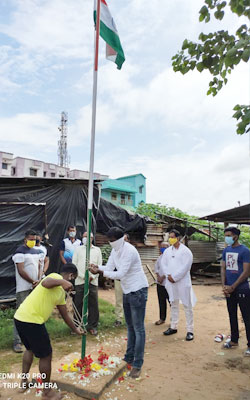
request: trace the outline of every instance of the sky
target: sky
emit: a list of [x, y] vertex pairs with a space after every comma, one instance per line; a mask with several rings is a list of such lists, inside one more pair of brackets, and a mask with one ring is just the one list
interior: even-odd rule
[[[95, 165], [95, 171], [114, 178], [135, 173], [143, 173], [147, 179], [147, 202], [159, 203], [178, 208], [193, 215], [200, 216], [238, 206], [249, 202], [249, 136], [237, 136], [232, 110], [235, 104], [249, 104], [250, 89], [249, 82], [249, 64], [240, 65], [233, 71], [225, 88], [216, 97], [206, 96], [210, 74], [194, 71], [184, 76], [172, 70], [171, 59], [181, 47], [183, 39], [197, 40], [199, 33], [225, 29], [233, 33], [244, 20], [235, 16], [228, 10], [223, 21], [213, 21], [209, 24], [199, 23], [197, 16], [204, 0], [177, 0], [165, 2], [158, 0], [147, 2], [140, 0], [109, 0], [108, 4], [118, 29], [126, 58], [122, 70], [118, 71], [115, 65], [105, 59], [105, 48], [102, 39], [100, 44]], [[60, 113], [65, 110], [68, 114], [68, 146], [71, 159], [70, 168], [89, 170], [94, 35], [93, 24], [93, 0], [0, 0], [0, 150], [10, 152], [17, 156], [33, 158], [57, 164], [57, 145], [59, 138]]]

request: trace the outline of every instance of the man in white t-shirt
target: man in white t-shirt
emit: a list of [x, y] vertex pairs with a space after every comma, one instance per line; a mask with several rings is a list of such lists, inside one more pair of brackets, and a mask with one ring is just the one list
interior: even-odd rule
[[[87, 232], [83, 232], [82, 246], [77, 247], [73, 254], [73, 258], [72, 262], [77, 268], [78, 272], [78, 276], [75, 282], [75, 290], [74, 303], [77, 309], [79, 314], [82, 315], [85, 277], [86, 257]], [[98, 275], [94, 275], [89, 272], [89, 284], [88, 307], [88, 325], [87, 329], [91, 335], [96, 336], [98, 332], [97, 330], [99, 319], [98, 294]], [[102, 265], [102, 254], [100, 248], [92, 244], [93, 240], [93, 235], [91, 232], [90, 263], [100, 266]]]
[[129, 243], [124, 240], [124, 233], [120, 228], [114, 227], [108, 231], [106, 235], [109, 239], [112, 250], [106, 266], [99, 267], [92, 264], [90, 270], [93, 274], [103, 273], [104, 277], [120, 280], [123, 293], [123, 306], [127, 329], [128, 338], [127, 345], [127, 349], [124, 360], [133, 367], [129, 376], [135, 379], [139, 377], [144, 359], [145, 338], [146, 336], [144, 323], [148, 290], [148, 282], [142, 266], [140, 257], [138, 251]]
[[76, 226], [72, 225], [69, 225], [67, 229], [67, 237], [63, 239], [60, 245], [59, 255], [61, 260], [62, 264], [71, 263], [72, 263], [72, 260], [74, 252], [77, 247], [81, 245], [81, 241], [78, 239], [76, 239]]
[[[20, 305], [31, 292], [34, 287], [39, 283], [41, 275], [41, 271], [44, 260], [44, 254], [42, 250], [38, 249], [34, 249], [36, 242], [36, 232], [32, 230], [28, 230], [25, 234], [24, 243], [23, 245], [19, 246], [12, 257], [12, 259], [15, 265], [16, 285], [16, 307], [18, 308]], [[22, 345], [21, 340], [14, 325], [14, 337], [13, 350], [18, 353], [22, 352]]]

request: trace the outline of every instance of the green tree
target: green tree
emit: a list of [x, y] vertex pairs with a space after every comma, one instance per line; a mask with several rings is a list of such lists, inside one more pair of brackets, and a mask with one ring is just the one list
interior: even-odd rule
[[[172, 65], [175, 72], [179, 71], [183, 74], [187, 73], [191, 70], [197, 69], [200, 73], [204, 70], [208, 70], [213, 78], [209, 83], [208, 95], [215, 96], [228, 81], [228, 76], [234, 68], [241, 62], [248, 62], [250, 57], [250, 29], [245, 23], [236, 30], [235, 34], [229, 34], [228, 30], [221, 30], [207, 34], [201, 33], [199, 36], [199, 42], [193, 42], [185, 39], [182, 45], [182, 50], [172, 57]], [[217, 20], [223, 20], [226, 9], [230, 9], [232, 13], [236, 14], [239, 16], [244, 16], [250, 19], [250, 5], [249, 0], [232, 0], [228, 1], [216, 0], [206, 0], [199, 12], [199, 21], [209, 23], [212, 12]], [[237, 104], [234, 108], [233, 118], [237, 119], [237, 134], [243, 134], [250, 131], [250, 105], [243, 105]]]

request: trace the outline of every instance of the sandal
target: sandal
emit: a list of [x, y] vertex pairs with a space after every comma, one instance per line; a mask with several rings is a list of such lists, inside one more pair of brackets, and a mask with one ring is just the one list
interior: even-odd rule
[[156, 321], [155, 324], [156, 325], [160, 325], [165, 323], [165, 321], [160, 319], [161, 320]]
[[227, 342], [223, 344], [223, 348], [226, 349], [231, 349], [238, 346], [238, 343], [234, 343], [230, 341], [231, 342]]

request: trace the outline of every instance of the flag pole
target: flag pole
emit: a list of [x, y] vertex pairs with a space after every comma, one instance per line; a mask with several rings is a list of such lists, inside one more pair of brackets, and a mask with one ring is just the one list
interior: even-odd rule
[[[91, 139], [90, 159], [89, 174], [88, 197], [88, 204], [87, 227], [87, 239], [86, 260], [85, 279], [84, 288], [83, 311], [83, 325], [84, 329], [87, 325], [88, 313], [88, 303], [89, 281], [89, 273], [88, 269], [90, 257], [91, 237], [92, 213], [93, 201], [94, 179], [94, 164], [95, 142], [96, 120], [97, 89], [98, 67], [99, 42], [100, 30], [100, 6], [101, 0], [97, 0], [96, 28], [95, 31], [95, 52], [94, 61], [93, 84], [92, 107], [92, 116]], [[81, 358], [84, 358], [86, 354], [86, 335], [82, 335], [82, 345]]]

